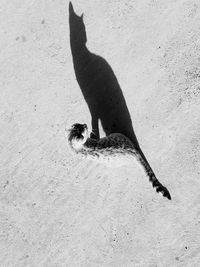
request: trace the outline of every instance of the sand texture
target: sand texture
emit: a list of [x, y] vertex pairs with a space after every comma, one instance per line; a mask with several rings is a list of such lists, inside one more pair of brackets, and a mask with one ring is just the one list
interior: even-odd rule
[[157, 194], [137, 164], [118, 168], [107, 167], [99, 163], [78, 158], [69, 151], [65, 135], [65, 128], [76, 122], [91, 124], [91, 115], [75, 76], [70, 46], [68, 0], [0, 0], [0, 173], [0, 267], [167, 267], [200, 267], [200, 61], [200, 0], [100, 0], [73, 0], [73, 6], [79, 16], [83, 12], [87, 35], [87, 46], [90, 51], [105, 58], [112, 68], [121, 87], [131, 118], [134, 130], [142, 149], [158, 178], [169, 190], [172, 197], [170, 201]]

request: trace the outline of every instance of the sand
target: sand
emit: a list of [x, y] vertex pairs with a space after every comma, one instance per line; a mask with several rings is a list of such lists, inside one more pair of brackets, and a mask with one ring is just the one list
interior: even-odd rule
[[200, 141], [200, 4], [198, 0], [132, 0], [92, 1], [74, 0], [73, 5], [79, 15], [83, 12], [88, 38], [88, 48], [93, 52], [105, 58], [113, 68], [122, 89], [131, 117], [134, 129], [142, 149], [160, 181], [169, 189], [172, 197], [171, 202], [155, 192], [145, 175], [137, 165], [115, 168], [109, 168], [98, 163], [80, 159], [69, 152], [65, 136], [65, 128], [76, 122], [86, 123], [90, 126], [90, 113], [75, 77], [69, 41], [68, 1], [60, 0], [19, 0], [11, 1], [1, 0], [0, 9], [1, 19], [0, 40], [0, 149], [0, 267], [71, 266], [75, 267], [118, 266], [158, 267], [173, 266], [196, 267], [200, 266]]

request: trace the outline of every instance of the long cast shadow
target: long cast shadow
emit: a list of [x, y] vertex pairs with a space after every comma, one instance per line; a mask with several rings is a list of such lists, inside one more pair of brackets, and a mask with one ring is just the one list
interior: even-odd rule
[[90, 137], [99, 138], [99, 128], [98, 124], [100, 119], [104, 131], [107, 136], [112, 133], [121, 133], [130, 138], [136, 150], [140, 154], [139, 159], [153, 187], [155, 187], [157, 192], [161, 192], [165, 198], [171, 199], [168, 189], [161, 184], [156, 177], [148, 162], [139, 145], [133, 129], [131, 119], [123, 94], [116, 77], [110, 65], [101, 57], [90, 52], [86, 46], [87, 39], [86, 35], [85, 26], [83, 20], [83, 16], [79, 16], [75, 13], [71, 1], [69, 5], [70, 41], [74, 67], [77, 80], [90, 111], [92, 119], [92, 128], [94, 135]]
[[83, 20], [83, 15], [79, 16], [75, 13], [71, 1], [69, 4], [69, 15], [70, 37], [70, 42], [74, 68], [77, 80], [81, 90], [89, 108], [91, 115], [91, 122], [94, 135], [92, 137], [99, 138], [99, 120], [100, 120], [104, 131], [107, 136], [112, 133], [121, 133], [130, 138], [135, 145], [135, 148], [139, 149], [139, 145], [133, 129], [130, 115], [121, 89], [116, 77], [111, 67], [104, 58], [94, 54], [89, 51], [86, 45], [87, 39], [85, 27]]

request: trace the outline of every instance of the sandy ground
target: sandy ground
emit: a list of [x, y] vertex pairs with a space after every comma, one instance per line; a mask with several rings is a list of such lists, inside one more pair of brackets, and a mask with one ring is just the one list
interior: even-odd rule
[[83, 12], [88, 38], [88, 47], [91, 51], [104, 57], [113, 68], [123, 91], [137, 137], [144, 152], [160, 181], [167, 186], [172, 196], [172, 202], [155, 193], [144, 174], [136, 165], [111, 169], [96, 163], [78, 159], [69, 153], [65, 137], [65, 127], [75, 122], [84, 122], [90, 125], [90, 114], [75, 78], [69, 42], [68, 0], [18, 0], [12, 1], [0, 0], [0, 129], [0, 252], [0, 267], [16, 266], [45, 266], [49, 267], [58, 266], [90, 267], [101, 266], [138, 266], [145, 267], [200, 266], [200, 113], [200, 0], [114, 0], [110, 1], [102, 0], [74, 0], [73, 5], [79, 15]]

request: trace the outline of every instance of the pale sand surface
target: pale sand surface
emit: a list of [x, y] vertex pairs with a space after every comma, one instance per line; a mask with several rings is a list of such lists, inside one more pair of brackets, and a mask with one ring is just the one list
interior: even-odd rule
[[137, 165], [117, 169], [107, 168], [97, 163], [78, 159], [69, 153], [65, 137], [65, 127], [77, 122], [90, 124], [90, 113], [75, 78], [69, 42], [68, 1], [62, 0], [18, 0], [12, 1], [0, 0], [0, 149], [0, 267], [17, 266], [78, 267], [115, 266], [164, 267], [181, 266], [200, 267], [200, 91], [200, 0], [134, 0], [100, 0], [74, 0], [73, 5], [79, 15], [83, 12], [88, 38], [88, 47], [91, 51], [104, 57], [112, 67], [121, 86], [133, 122], [133, 126], [141, 146], [146, 156], [160, 181], [168, 188], [172, 196], [172, 202], [157, 194]]

